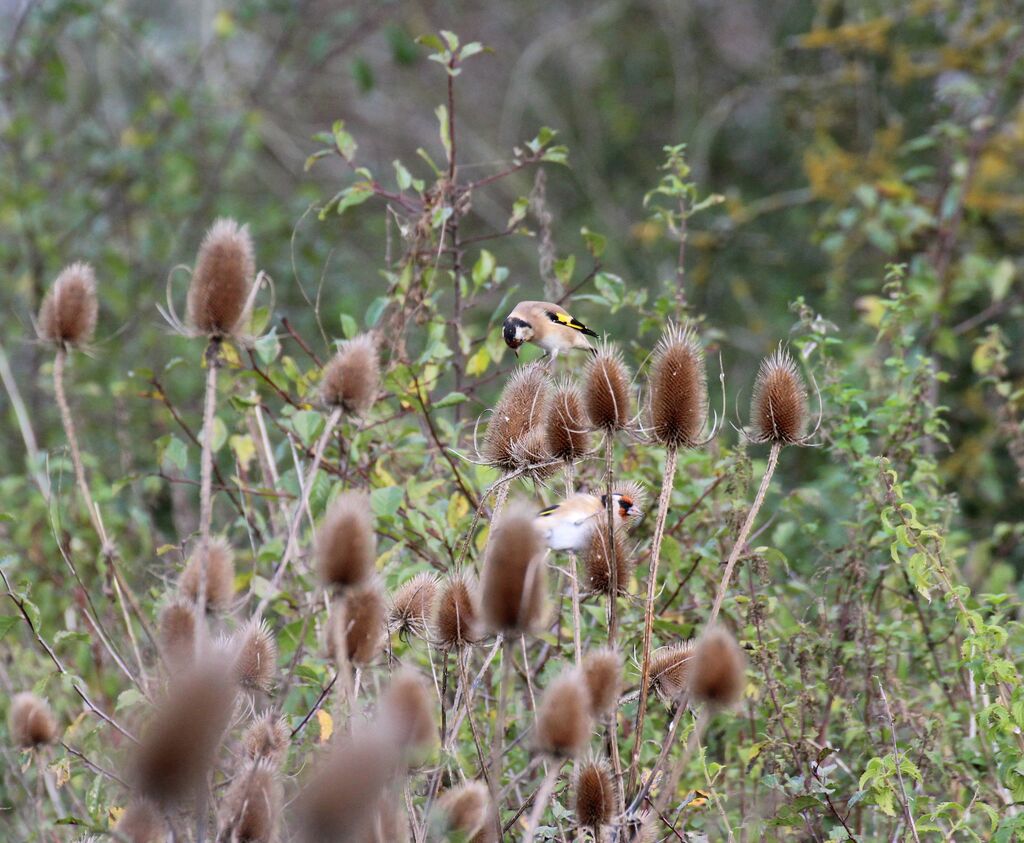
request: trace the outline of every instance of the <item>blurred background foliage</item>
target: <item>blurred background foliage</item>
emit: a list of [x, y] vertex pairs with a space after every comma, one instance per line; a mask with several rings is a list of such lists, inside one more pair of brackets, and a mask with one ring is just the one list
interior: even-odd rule
[[[950, 534], [952, 552], [974, 590], [1020, 594], [1024, 457], [1021, 338], [1024, 207], [1023, 5], [1017, 0], [845, 0], [620, 0], [549, 3], [388, 2], [342, 4], [315, 0], [161, 3], [89, 0], [0, 0], [0, 303], [7, 320], [1, 343], [55, 481], [71, 487], [49, 381], [50, 352], [34, 342], [33, 315], [58, 269], [75, 258], [93, 262], [100, 280], [101, 328], [92, 356], [75, 359], [75, 401], [89, 460], [111, 484], [96, 492], [102, 505], [116, 500], [129, 556], [145, 559], [189, 532], [192, 488], [155, 476], [155, 464], [195, 468], [195, 456], [167, 452], [175, 427], [163, 395], [198, 429], [202, 377], [196, 345], [173, 334], [159, 315], [169, 288], [181, 302], [187, 265], [211, 219], [229, 214], [251, 225], [260, 266], [276, 281], [277, 309], [303, 338], [319, 336], [315, 307], [327, 339], [377, 321], [404, 244], [385, 200], [360, 188], [368, 178], [388, 192], [435, 181], [431, 163], [446, 160], [435, 107], [446, 101], [445, 73], [415, 39], [445, 28], [489, 47], [455, 77], [460, 180], [481, 180], [512, 165], [514, 150], [550, 126], [569, 161], [529, 167], [475, 190], [461, 220], [461, 241], [509, 231], [465, 253], [482, 278], [463, 326], [471, 339], [491, 338], [473, 376], [511, 365], [495, 335], [511, 298], [540, 298], [552, 278], [575, 293], [573, 313], [628, 346], [635, 364], [653, 344], [681, 256], [670, 197], [644, 199], [662, 178], [667, 146], [684, 145], [689, 178], [713, 203], [687, 222], [685, 290], [690, 312], [703, 316], [712, 359], [720, 354], [742, 416], [758, 358], [792, 338], [818, 372], [827, 410], [824, 448], [782, 460], [782, 516], [768, 536], [807, 572], [822, 547], [841, 547], [848, 533], [877, 549], [876, 455], [886, 455], [931, 505], [920, 510]], [[0, 493], [10, 520], [0, 523], [0, 552], [18, 556], [19, 578], [38, 565], [33, 598], [50, 618], [62, 611], [54, 593], [51, 527], [31, 481], [8, 392], [0, 392]], [[351, 167], [339, 155], [307, 160], [337, 137], [356, 144]], [[491, 404], [499, 379], [471, 395], [469, 418]], [[438, 339], [431, 322], [409, 341], [418, 349]], [[454, 387], [450, 378], [434, 388], [438, 398]], [[599, 264], [588, 253], [603, 235]]]

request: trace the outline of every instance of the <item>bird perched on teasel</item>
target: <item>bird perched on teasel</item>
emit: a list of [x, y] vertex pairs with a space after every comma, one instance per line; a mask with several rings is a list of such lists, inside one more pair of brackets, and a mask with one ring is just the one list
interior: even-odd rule
[[[587, 545], [591, 533], [606, 510], [607, 494], [576, 493], [557, 504], [541, 510], [534, 521], [551, 550], [582, 552]], [[628, 488], [615, 489], [612, 494], [613, 514], [616, 526], [633, 526], [643, 515], [643, 491], [635, 484], [629, 484]]]
[[554, 303], [539, 301], [523, 301], [518, 304], [503, 322], [503, 335], [506, 343], [518, 357], [518, 349], [525, 343], [530, 342], [542, 348], [553, 362], [560, 352], [578, 348], [594, 351], [587, 336], [598, 337], [597, 333], [572, 316], [562, 307]]

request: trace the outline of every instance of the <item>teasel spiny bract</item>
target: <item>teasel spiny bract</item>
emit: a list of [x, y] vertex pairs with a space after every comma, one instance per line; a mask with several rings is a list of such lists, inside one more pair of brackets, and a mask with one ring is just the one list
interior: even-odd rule
[[694, 642], [685, 641], [655, 649], [651, 654], [649, 680], [650, 685], [666, 703], [676, 702], [687, 689], [687, 684], [691, 669], [694, 650]]
[[497, 836], [495, 825], [495, 811], [493, 802], [486, 784], [480, 781], [469, 781], [442, 794], [438, 801], [438, 810], [441, 816], [439, 824], [441, 832], [453, 832], [460, 835], [467, 843], [495, 843]]
[[624, 527], [616, 527], [612, 532], [614, 539], [614, 553], [610, 554], [606, 516], [602, 515], [595, 517], [595, 526], [591, 532], [587, 546], [580, 556], [584, 571], [583, 585], [585, 590], [591, 593], [609, 594], [613, 588], [612, 561], [613, 556], [615, 563], [615, 574], [614, 581], [619, 595], [628, 593], [629, 584], [633, 569], [633, 560], [628, 548]]
[[438, 591], [438, 577], [430, 572], [420, 572], [397, 588], [392, 596], [389, 612], [389, 627], [403, 636], [410, 634], [421, 638], [426, 632]]
[[272, 843], [276, 839], [281, 817], [283, 794], [276, 767], [267, 761], [247, 761], [232, 782], [224, 796], [220, 812], [220, 832], [217, 839], [223, 843]]
[[705, 632], [696, 643], [693, 649], [688, 672], [688, 691], [693, 701], [703, 703], [713, 709], [727, 708], [739, 701], [742, 696], [745, 684], [746, 659], [743, 651], [733, 637], [725, 629], [718, 627]]
[[552, 459], [572, 463], [580, 459], [588, 452], [589, 444], [588, 423], [583, 407], [583, 395], [577, 384], [567, 377], [558, 382], [548, 406], [544, 428], [548, 451]]
[[269, 710], [254, 719], [245, 732], [242, 739], [243, 750], [246, 757], [254, 761], [265, 760], [277, 767], [281, 766], [287, 754], [291, 738], [290, 730], [286, 720], [275, 711]]
[[582, 828], [590, 828], [594, 833], [595, 839], [599, 839], [600, 829], [610, 822], [615, 812], [616, 802], [616, 789], [614, 777], [609, 764], [602, 759], [591, 758], [579, 764], [574, 781], [574, 805], [577, 824]]
[[484, 437], [481, 456], [484, 461], [507, 473], [512, 473], [522, 467], [523, 454], [520, 443], [530, 431], [543, 423], [547, 411], [550, 383], [544, 367], [537, 362], [517, 368], [510, 377], [490, 417]]
[[270, 629], [265, 620], [253, 618], [240, 629], [236, 636], [234, 671], [236, 679], [242, 688], [249, 691], [270, 691], [277, 667], [277, 644]]

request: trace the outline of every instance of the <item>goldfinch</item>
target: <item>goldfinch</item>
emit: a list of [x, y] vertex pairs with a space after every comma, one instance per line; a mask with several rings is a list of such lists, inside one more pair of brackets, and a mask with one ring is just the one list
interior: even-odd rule
[[562, 307], [553, 303], [538, 301], [525, 301], [519, 303], [504, 321], [503, 326], [504, 340], [517, 356], [519, 347], [526, 342], [531, 342], [543, 348], [553, 361], [559, 352], [577, 348], [593, 351], [587, 336], [597, 337], [596, 333], [574, 318]]
[[[567, 550], [580, 552], [585, 549], [591, 532], [600, 522], [599, 518], [606, 510], [607, 496], [579, 493], [569, 497], [560, 503], [540, 511], [534, 522], [550, 548], [557, 551]], [[630, 495], [615, 491], [612, 496], [613, 504], [613, 516], [616, 526], [642, 516], [642, 511]]]

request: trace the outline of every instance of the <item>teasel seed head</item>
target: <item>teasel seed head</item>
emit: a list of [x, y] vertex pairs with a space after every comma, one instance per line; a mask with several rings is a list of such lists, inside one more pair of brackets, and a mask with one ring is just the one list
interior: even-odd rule
[[368, 843], [409, 843], [409, 822], [406, 807], [403, 803], [393, 798], [388, 793], [378, 800], [376, 815], [373, 821], [374, 827], [371, 831], [363, 840]]
[[585, 371], [583, 393], [586, 412], [593, 427], [609, 432], [625, 428], [630, 424], [631, 404], [630, 373], [623, 360], [620, 350], [616, 346], [602, 341], [588, 363]]
[[19, 748], [30, 748], [51, 743], [57, 738], [58, 724], [52, 710], [47, 702], [31, 692], [21, 692], [12, 697], [8, 714], [8, 728], [13, 741]]
[[321, 581], [327, 586], [338, 589], [361, 585], [375, 572], [376, 541], [369, 495], [359, 491], [345, 491], [330, 506], [317, 531], [316, 538], [316, 552]]
[[201, 572], [201, 554], [206, 554], [206, 603], [207, 611], [223, 611], [228, 608], [234, 595], [234, 581], [235, 571], [233, 550], [225, 540], [214, 537], [204, 549], [202, 542], [197, 546], [179, 580], [179, 590], [183, 596], [194, 603], [198, 600]]
[[607, 762], [594, 757], [580, 764], [577, 770], [574, 783], [575, 797], [575, 810], [577, 823], [580, 827], [593, 829], [596, 833], [600, 828], [609, 823], [615, 811], [616, 791], [614, 776]]
[[396, 673], [382, 696], [380, 716], [389, 725], [402, 749], [415, 756], [427, 753], [438, 742], [438, 727], [435, 712], [436, 707], [432, 689], [418, 673], [411, 669], [405, 668]]
[[[589, 541], [580, 558], [585, 573], [584, 588], [591, 593], [610, 594], [612, 587], [612, 563], [609, 551], [609, 542], [606, 516], [602, 514], [594, 518], [594, 526], [590, 532]], [[633, 567], [633, 560], [628, 548], [625, 533], [621, 526], [613, 530], [617, 590], [619, 594], [627, 594]]]
[[534, 525], [534, 514], [528, 506], [520, 503], [513, 503], [508, 505], [492, 529], [483, 566], [481, 585], [481, 614], [485, 627], [492, 632], [530, 632], [543, 622], [546, 608], [546, 568], [544, 560], [545, 549], [542, 538]]
[[694, 645], [692, 641], [685, 641], [656, 649], [651, 654], [649, 667], [650, 671], [649, 675], [651, 686], [666, 703], [676, 702], [688, 688], [688, 679], [693, 662]]
[[363, 334], [343, 342], [324, 368], [321, 383], [321, 395], [325, 404], [359, 416], [365, 416], [374, 405], [380, 387], [381, 369], [376, 340], [372, 334]]
[[355, 729], [351, 734], [338, 735], [324, 758], [314, 768], [311, 775], [296, 801], [296, 817], [299, 827], [299, 839], [311, 843], [320, 843], [327, 840], [360, 840], [373, 822], [378, 801], [399, 772], [400, 756], [393, 737], [377, 724]]
[[544, 693], [538, 705], [536, 733], [536, 745], [538, 750], [560, 758], [576, 758], [586, 747], [591, 735], [593, 725], [590, 710], [590, 699], [585, 681], [577, 670], [570, 670], [554, 680]]
[[242, 688], [249, 691], [270, 691], [276, 671], [278, 650], [276, 642], [270, 629], [264, 620], [253, 618], [238, 632], [234, 669], [236, 679]]
[[432, 621], [432, 634], [438, 645], [445, 649], [458, 649], [475, 643], [479, 638], [479, 615], [477, 607], [477, 593], [476, 583], [469, 577], [461, 573], [456, 573], [449, 576], [440, 584], [433, 608]]
[[382, 649], [386, 632], [387, 610], [385, 599], [378, 583], [372, 580], [347, 592], [345, 596], [335, 603], [335, 609], [330, 622], [330, 644], [333, 656], [338, 660], [344, 652], [345, 658], [354, 665], [364, 667], [373, 661]]
[[80, 346], [88, 343], [93, 338], [98, 316], [98, 308], [94, 270], [88, 263], [78, 262], [63, 269], [44, 298], [38, 315], [37, 332], [40, 339], [57, 345]]
[[520, 443], [534, 427], [540, 426], [546, 416], [550, 384], [545, 369], [540, 363], [534, 363], [516, 369], [510, 377], [491, 415], [483, 441], [482, 458], [504, 472], [510, 472], [522, 467], [523, 453]]
[[436, 575], [429, 572], [421, 572], [404, 583], [393, 593], [389, 614], [389, 627], [402, 635], [411, 634], [421, 638], [426, 632], [438, 591], [438, 580]]
[[808, 419], [807, 390], [795, 362], [789, 353], [780, 347], [774, 354], [762, 361], [756, 379], [752, 398], [750, 439], [755, 442], [783, 445], [799, 444], [804, 441]]
[[172, 678], [165, 698], [158, 703], [135, 750], [134, 767], [134, 780], [140, 793], [159, 802], [175, 802], [191, 794], [210, 766], [233, 713], [235, 689], [229, 664], [220, 655], [210, 655]]
[[580, 459], [587, 453], [589, 446], [588, 422], [583, 409], [583, 395], [577, 384], [566, 377], [558, 383], [548, 407], [544, 431], [547, 443], [547, 448], [552, 458], [568, 463], [572, 463]]
[[702, 702], [714, 709], [730, 707], [741, 699], [745, 684], [746, 659], [744, 653], [730, 633], [720, 626], [703, 634], [694, 647], [689, 672], [688, 690], [694, 702]]
[[192, 662], [196, 646], [196, 613], [193, 604], [180, 600], [174, 600], [166, 605], [162, 610], [159, 617], [159, 632], [161, 653], [170, 671], [180, 670]]
[[199, 249], [188, 293], [187, 316], [192, 327], [199, 333], [218, 338], [235, 336], [244, 331], [249, 315], [252, 283], [255, 275], [254, 249], [248, 226], [241, 226], [232, 219], [222, 218], [215, 221], [206, 234]]
[[693, 329], [669, 322], [654, 352], [649, 379], [649, 394], [648, 421], [651, 437], [669, 448], [692, 448], [700, 443], [708, 414], [708, 392], [704, 352]]
[[245, 756], [254, 761], [265, 760], [277, 767], [281, 766], [287, 754], [291, 737], [287, 721], [273, 711], [267, 711], [253, 721], [244, 734], [242, 739]]
[[588, 691], [591, 716], [602, 720], [616, 709], [622, 685], [623, 662], [620, 653], [614, 649], [609, 647], [590, 651], [583, 658], [581, 667], [584, 680]]
[[114, 828], [118, 835], [131, 843], [162, 843], [167, 833], [167, 825], [160, 813], [152, 803], [144, 799], [136, 799], [130, 803], [121, 816]]
[[495, 810], [488, 788], [482, 781], [469, 781], [444, 793], [438, 801], [438, 807], [444, 818], [442, 824], [447, 832], [457, 834], [468, 843], [494, 843], [497, 839], [494, 820]]
[[275, 766], [265, 761], [245, 762], [245, 764], [225, 793], [220, 813], [220, 840], [230, 843], [272, 843], [276, 838], [282, 810], [282, 788]]

